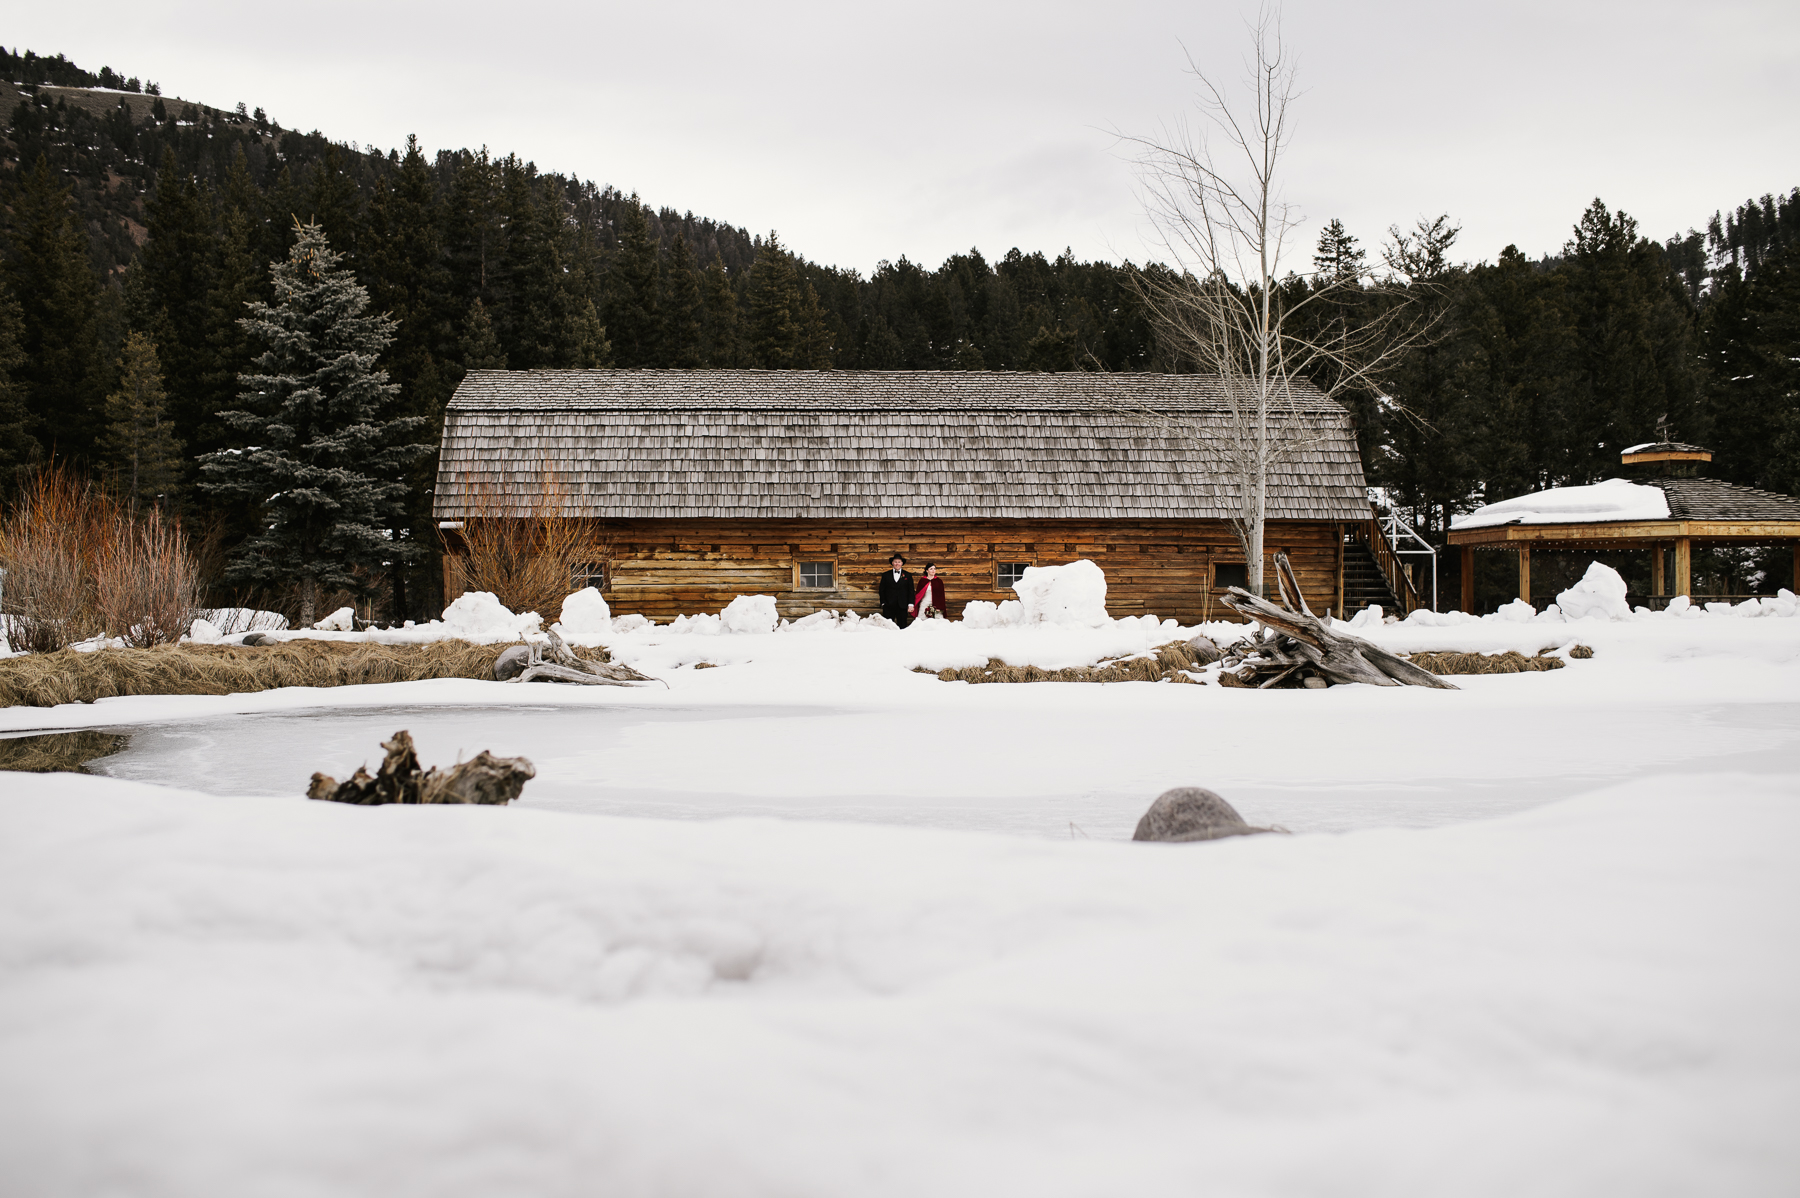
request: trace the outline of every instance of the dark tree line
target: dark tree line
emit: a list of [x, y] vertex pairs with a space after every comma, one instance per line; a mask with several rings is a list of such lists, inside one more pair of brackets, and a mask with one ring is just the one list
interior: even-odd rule
[[[117, 476], [125, 459], [178, 465], [133, 475], [163, 488], [159, 502], [212, 526], [228, 545], [250, 536], [264, 514], [199, 488], [198, 459], [239, 447], [243, 432], [228, 420], [258, 353], [243, 322], [252, 305], [272, 302], [271, 264], [286, 260], [303, 224], [315, 223], [376, 311], [396, 322], [379, 364], [398, 389], [393, 419], [416, 420], [434, 445], [447, 399], [469, 369], [554, 367], [1085, 370], [1181, 369], [1156, 343], [1123, 266], [1013, 250], [994, 262], [973, 249], [931, 269], [902, 258], [864, 275], [811, 262], [766, 237], [482, 150], [373, 149], [283, 128], [260, 109], [221, 110], [159, 95], [85, 91], [99, 80], [64, 60], [6, 53], [0, 60], [0, 104], [9, 103], [0, 187], [6, 210], [0, 274], [0, 468], [7, 480], [50, 455]], [[1368, 475], [1437, 540], [1451, 515], [1483, 500], [1616, 474], [1620, 447], [1652, 438], [1665, 417], [1678, 437], [1715, 446], [1717, 476], [1773, 489], [1800, 490], [1799, 282], [1800, 192], [1750, 202], [1662, 245], [1642, 236], [1630, 218], [1595, 201], [1558, 256], [1533, 261], [1511, 246], [1490, 262], [1458, 262], [1455, 225], [1443, 218], [1391, 233], [1378, 252], [1393, 286], [1352, 291], [1316, 316], [1321, 337], [1373, 319], [1401, 296], [1435, 320], [1433, 337], [1406, 354], [1375, 390], [1351, 400]], [[1326, 277], [1358, 276], [1374, 251], [1334, 221], [1320, 242], [1314, 277], [1287, 280], [1289, 299]], [[401, 540], [435, 546], [429, 515], [434, 456], [406, 467]], [[423, 558], [390, 588], [416, 616], [433, 610], [436, 568]], [[158, 395], [155, 413], [117, 398]]]

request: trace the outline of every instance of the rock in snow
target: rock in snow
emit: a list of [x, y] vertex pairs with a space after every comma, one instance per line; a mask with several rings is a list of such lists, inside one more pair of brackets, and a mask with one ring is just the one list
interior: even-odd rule
[[1138, 841], [1190, 842], [1253, 834], [1271, 830], [1249, 826], [1228, 802], [1211, 790], [1195, 787], [1181, 787], [1166, 791], [1156, 799], [1136, 826], [1132, 839]]
[[529, 645], [516, 645], [505, 650], [496, 658], [493, 669], [495, 679], [502, 682], [509, 681], [523, 672], [530, 663], [531, 650]]

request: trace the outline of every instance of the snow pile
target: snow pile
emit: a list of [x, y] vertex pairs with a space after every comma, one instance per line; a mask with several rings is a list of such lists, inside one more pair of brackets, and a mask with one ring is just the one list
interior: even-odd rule
[[196, 617], [191, 624], [187, 638], [192, 642], [200, 644], [216, 644], [222, 637], [221, 630], [213, 623], [205, 617]]
[[1067, 627], [1099, 628], [1110, 622], [1105, 605], [1107, 588], [1104, 573], [1098, 565], [1087, 558], [1063, 565], [1027, 568], [1013, 587], [1022, 606], [1021, 621], [1027, 624], [1049, 624]]
[[1555, 488], [1483, 506], [1466, 515], [1453, 517], [1451, 527], [1458, 530], [1512, 524], [1546, 524], [1654, 520], [1668, 519], [1670, 514], [1665, 493], [1657, 487], [1634, 483], [1624, 479], [1610, 479], [1595, 485]]
[[355, 631], [355, 618], [353, 608], [346, 606], [336, 610], [313, 624], [314, 629], [323, 631], [346, 632]]
[[566, 596], [562, 603], [559, 624], [563, 631], [576, 634], [603, 633], [611, 630], [610, 608], [597, 589], [590, 586]]
[[1006, 600], [997, 605], [988, 601], [974, 600], [966, 603], [960, 619], [968, 627], [974, 629], [984, 629], [1015, 626], [1025, 623], [1024, 606], [1019, 600]]
[[[470, 591], [455, 600], [444, 610], [442, 627], [447, 636], [482, 644], [519, 640], [540, 632], [542, 617], [534, 612], [516, 615], [499, 602], [496, 596], [489, 592]], [[440, 639], [432, 636], [420, 639]]]
[[652, 626], [652, 621], [640, 614], [632, 613], [612, 619], [611, 628], [613, 632], [628, 634], [644, 628]]
[[721, 613], [719, 618], [726, 633], [764, 633], [774, 631], [780, 621], [775, 599], [769, 595], [740, 596], [733, 599]]
[[1556, 605], [1566, 619], [1598, 618], [1612, 620], [1631, 619], [1631, 610], [1626, 598], [1627, 584], [1616, 569], [1596, 561], [1590, 564], [1583, 578], [1571, 588], [1557, 595]]
[[667, 632], [677, 634], [719, 635], [723, 630], [723, 624], [721, 616], [703, 613], [692, 615], [678, 615], [667, 627]]
[[781, 624], [781, 631], [813, 631], [854, 628], [864, 623], [863, 617], [853, 611], [847, 610], [841, 613], [830, 609], [823, 609], [789, 623]]
[[1537, 614], [1536, 609], [1525, 599], [1515, 599], [1498, 608], [1489, 618], [1511, 623], [1527, 623], [1533, 620]]
[[1426, 608], [1419, 608], [1409, 615], [1404, 622], [1411, 625], [1430, 627], [1453, 627], [1477, 621], [1479, 617], [1457, 610], [1442, 612], [1434, 612]]

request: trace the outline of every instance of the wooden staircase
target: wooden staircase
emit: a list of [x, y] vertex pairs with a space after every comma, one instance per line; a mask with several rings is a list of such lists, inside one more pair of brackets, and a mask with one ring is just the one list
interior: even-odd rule
[[1366, 541], [1350, 540], [1344, 546], [1344, 610], [1339, 617], [1347, 619], [1371, 605], [1380, 605], [1384, 614], [1405, 615], [1399, 600], [1374, 558]]

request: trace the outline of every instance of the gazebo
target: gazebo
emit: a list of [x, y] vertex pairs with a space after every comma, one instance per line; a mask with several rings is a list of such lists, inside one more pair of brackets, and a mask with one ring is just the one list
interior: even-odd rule
[[[1648, 476], [1635, 479], [1615, 478], [1594, 485], [1554, 488], [1491, 504], [1452, 520], [1447, 544], [1461, 550], [1461, 610], [1474, 612], [1474, 553], [1479, 550], [1511, 551], [1518, 555], [1518, 597], [1531, 602], [1531, 554], [1534, 546], [1557, 549], [1636, 549], [1650, 552], [1652, 597], [1691, 596], [1691, 557], [1696, 544], [1791, 545], [1800, 579], [1800, 498], [1698, 477], [1698, 466], [1711, 460], [1709, 449], [1667, 440], [1634, 446], [1622, 452], [1622, 464], [1645, 471]], [[1666, 560], [1672, 549], [1672, 578]]]

